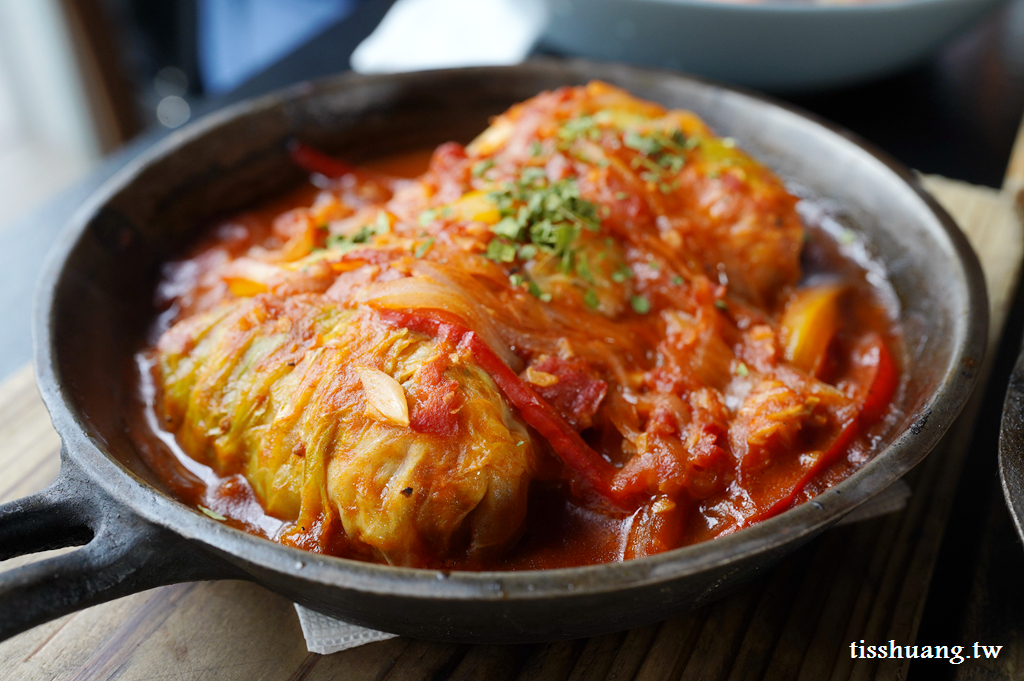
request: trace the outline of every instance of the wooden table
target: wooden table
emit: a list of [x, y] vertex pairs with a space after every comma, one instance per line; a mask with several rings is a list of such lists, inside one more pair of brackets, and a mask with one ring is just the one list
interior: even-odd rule
[[[0, 645], [0, 681], [19, 679], [309, 679], [408, 679], [423, 678], [512, 679], [833, 679], [904, 678], [909, 665], [850, 659], [850, 641], [914, 643], [934, 566], [982, 394], [980, 390], [939, 448], [907, 478], [914, 493], [902, 512], [832, 530], [791, 556], [769, 574], [713, 604], [664, 622], [602, 637], [541, 645], [481, 646], [429, 643], [398, 638], [327, 656], [307, 653], [292, 604], [258, 586], [241, 582], [193, 583], [165, 587], [85, 610], [33, 629]], [[924, 181], [964, 228], [982, 261], [991, 298], [993, 346], [998, 339], [1024, 254], [1024, 227], [1015, 217], [1009, 195], [930, 175]], [[59, 469], [58, 442], [35, 391], [28, 366], [0, 386], [0, 502], [43, 488]]]

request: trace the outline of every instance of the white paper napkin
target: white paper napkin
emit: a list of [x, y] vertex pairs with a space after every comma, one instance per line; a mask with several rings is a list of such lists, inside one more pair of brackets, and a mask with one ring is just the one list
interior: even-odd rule
[[353, 625], [327, 616], [296, 604], [295, 608], [298, 614], [302, 630], [309, 653], [330, 654], [365, 644], [392, 638], [396, 635]]
[[383, 73], [469, 66], [517, 64], [527, 57], [546, 27], [548, 16], [546, 6], [538, 0], [398, 0], [390, 9], [374, 32], [359, 45], [351, 56], [351, 67], [359, 73]]
[[[295, 604], [309, 653], [330, 654], [365, 644], [392, 638], [396, 635], [360, 627], [338, 620]], [[837, 524], [844, 525], [895, 512], [904, 508], [911, 494], [911, 489], [907, 483], [901, 479], [881, 493], [861, 506]]]

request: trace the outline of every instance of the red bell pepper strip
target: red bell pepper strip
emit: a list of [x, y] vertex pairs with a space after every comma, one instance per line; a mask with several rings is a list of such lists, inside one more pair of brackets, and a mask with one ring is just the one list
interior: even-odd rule
[[890, 350], [879, 334], [872, 334], [864, 340], [856, 354], [861, 391], [856, 400], [860, 402], [858, 411], [843, 428], [827, 449], [823, 450], [804, 471], [790, 491], [757, 514], [747, 519], [743, 526], [764, 520], [788, 509], [803, 490], [821, 471], [836, 461], [844, 454], [855, 437], [883, 417], [898, 386], [899, 376]]
[[358, 172], [356, 167], [326, 154], [297, 140], [293, 139], [288, 142], [287, 148], [290, 159], [296, 166], [310, 173], [318, 173], [329, 178], [338, 178]]
[[616, 508], [623, 508], [622, 500], [613, 494], [609, 482], [616, 470], [585, 442], [557, 411], [541, 398], [474, 332], [461, 323], [398, 310], [379, 310], [382, 319], [401, 327], [447, 340], [469, 351], [482, 368], [488, 373], [513, 405], [520, 411], [524, 420], [548, 440], [555, 452], [591, 491]]

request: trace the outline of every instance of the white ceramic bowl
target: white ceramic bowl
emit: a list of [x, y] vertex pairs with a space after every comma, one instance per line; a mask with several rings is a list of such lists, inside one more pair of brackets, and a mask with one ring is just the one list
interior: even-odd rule
[[825, 4], [808, 1], [758, 0], [745, 4], [707, 0], [546, 0], [551, 18], [545, 37], [545, 44], [574, 55], [680, 70], [706, 77], [773, 91], [799, 91], [846, 84], [891, 73], [922, 58], [1002, 0], [870, 0], [845, 4]]

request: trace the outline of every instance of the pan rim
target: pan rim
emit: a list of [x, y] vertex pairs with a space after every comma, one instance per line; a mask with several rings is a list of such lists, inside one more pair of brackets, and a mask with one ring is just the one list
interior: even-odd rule
[[[964, 371], [968, 359], [979, 363], [984, 355], [988, 321], [988, 302], [979, 261], [959, 228], [905, 167], [852, 134], [796, 108], [755, 93], [698, 78], [663, 71], [582, 60], [534, 60], [518, 66], [447, 69], [430, 72], [368, 76], [345, 74], [302, 83], [221, 109], [164, 138], [128, 164], [97, 191], [72, 217], [49, 254], [36, 291], [33, 327], [36, 373], [40, 392], [67, 452], [101, 488], [136, 514], [241, 566], [283, 573], [313, 583], [375, 593], [425, 599], [498, 601], [567, 598], [640, 588], [698, 574], [809, 539], [905, 474], [931, 451], [963, 407], [977, 380], [977, 371]], [[770, 519], [724, 537], [632, 561], [545, 570], [463, 572], [389, 566], [309, 553], [225, 526], [162, 494], [117, 462], [102, 442], [92, 437], [60, 378], [52, 335], [57, 291], [66, 263], [96, 213], [142, 171], [171, 154], [182, 144], [214, 132], [227, 122], [327, 89], [445, 75], [488, 77], [535, 71], [555, 72], [569, 78], [577, 69], [599, 69], [635, 78], [674, 79], [733, 93], [756, 104], [778, 108], [842, 138], [879, 162], [921, 201], [940, 229], [928, 229], [933, 238], [945, 237], [960, 266], [966, 286], [961, 337], [956, 339], [951, 359], [935, 392], [926, 401], [915, 424], [895, 437], [888, 445], [846, 479], [811, 500]]]

